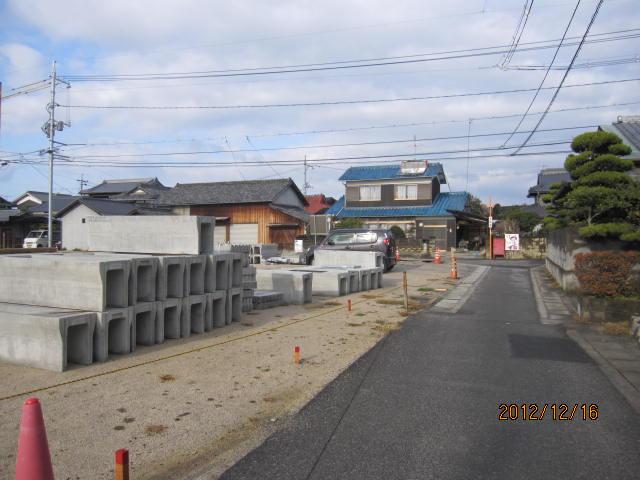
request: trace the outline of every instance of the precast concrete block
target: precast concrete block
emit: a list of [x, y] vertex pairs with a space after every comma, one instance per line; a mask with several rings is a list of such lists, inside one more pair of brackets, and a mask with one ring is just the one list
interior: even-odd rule
[[209, 329], [223, 327], [226, 325], [226, 315], [227, 317], [226, 308], [228, 295], [227, 291], [216, 290], [216, 291], [207, 295], [207, 314]]
[[316, 249], [314, 252], [314, 265], [331, 266], [346, 266], [366, 268], [374, 268], [383, 267], [383, 261], [384, 257], [382, 253], [378, 252], [346, 250], [332, 250]]
[[206, 255], [195, 255], [191, 256], [185, 256], [185, 266], [183, 286], [183, 296], [186, 297], [192, 295], [201, 295], [205, 293], [205, 279], [206, 259]]
[[344, 266], [334, 266], [328, 265], [316, 266], [314, 263], [314, 267], [324, 270], [333, 271], [340, 271], [346, 273], [348, 277], [348, 293], [358, 293], [361, 289], [361, 276], [360, 269], [352, 267]]
[[232, 322], [240, 322], [242, 315], [242, 287], [236, 287], [228, 290], [227, 292], [226, 315], [226, 320], [228, 325]]
[[282, 305], [283, 301], [283, 293], [270, 290], [255, 290], [253, 298], [253, 305], [254, 309], [261, 310], [270, 308], [274, 308]]
[[93, 362], [93, 337], [96, 321], [96, 314], [92, 312], [82, 312], [64, 309], [26, 305], [0, 303], [0, 360], [11, 363], [62, 372], [67, 368], [68, 363], [87, 365]]
[[233, 252], [235, 253], [231, 253], [229, 261], [229, 274], [230, 288], [241, 287], [243, 282], [243, 256], [241, 253], [237, 253]]
[[214, 253], [214, 237], [215, 217], [176, 215], [161, 215], [153, 216], [142, 215], [140, 216], [105, 216], [85, 217], [86, 226], [82, 234], [87, 236], [88, 249], [92, 251], [100, 251], [126, 253], [184, 254], [203, 254]]
[[215, 276], [215, 289], [221, 291], [226, 291], [230, 287], [231, 283], [229, 277], [230, 262], [232, 257], [231, 253], [224, 253], [218, 252], [211, 256], [212, 261], [211, 268], [214, 268]]
[[182, 308], [182, 299], [174, 298], [168, 298], [168, 299], [156, 302], [156, 330], [155, 328], [156, 343], [163, 343], [167, 339], [176, 339], [180, 338], [180, 320]]
[[370, 269], [371, 279], [371, 289], [383, 288], [382, 287], [382, 283], [383, 273], [384, 269], [381, 267], [378, 268]]
[[176, 299], [181, 299], [184, 295], [184, 283], [185, 261], [185, 256], [157, 256], [159, 264], [158, 273], [156, 279], [156, 294], [157, 300]]
[[292, 271], [307, 272], [312, 273], [313, 277], [313, 294], [327, 296], [343, 296], [349, 294], [349, 285], [350, 275], [348, 271], [344, 271], [332, 269], [323, 269], [320, 267], [306, 267], [304, 268], [292, 269]]
[[91, 311], [103, 311], [113, 308], [123, 308], [128, 306], [128, 282], [131, 263], [127, 259], [105, 258], [89, 255], [38, 254], [36, 255], [8, 255], [0, 256], [0, 302], [36, 305]]
[[181, 337], [189, 337], [193, 333], [203, 333], [205, 329], [206, 297], [203, 293], [203, 295], [191, 295], [182, 299], [181, 332]]
[[312, 297], [313, 275], [309, 272], [297, 272], [289, 270], [282, 270], [260, 269], [256, 271], [256, 278], [258, 289], [263, 290], [275, 290], [283, 293], [284, 302], [292, 304], [298, 304], [311, 303]]
[[358, 269], [358, 272], [360, 276], [360, 291], [367, 291], [371, 289], [371, 274], [369, 269], [368, 269], [362, 268], [364, 269]]
[[205, 256], [205, 261], [204, 284], [204, 293], [211, 293], [216, 291], [217, 279], [217, 267], [216, 254], [209, 254]]
[[125, 354], [131, 352], [131, 327], [133, 315], [133, 311], [131, 307], [112, 309], [102, 312], [96, 312], [97, 319], [93, 342], [94, 361], [102, 362], [107, 361], [110, 354]]
[[155, 329], [157, 321], [156, 309], [157, 307], [156, 302], [143, 302], [131, 307], [132, 315], [132, 320], [130, 334], [130, 339], [131, 351], [133, 352], [138, 344], [143, 345], [154, 345], [156, 342], [156, 333]]
[[377, 277], [377, 288], [383, 288], [383, 278], [384, 268], [380, 267], [379, 267], [375, 269], [375, 270]]

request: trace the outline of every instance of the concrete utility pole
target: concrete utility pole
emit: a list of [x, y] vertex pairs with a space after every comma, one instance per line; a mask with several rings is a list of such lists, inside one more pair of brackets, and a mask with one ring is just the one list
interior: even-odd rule
[[51, 99], [50, 104], [46, 107], [49, 111], [49, 164], [49, 180], [48, 203], [48, 247], [51, 248], [53, 243], [52, 215], [53, 185], [53, 172], [54, 150], [54, 139], [56, 127], [55, 124], [55, 101], [56, 79], [56, 61], [54, 60], [52, 64], [51, 77]]

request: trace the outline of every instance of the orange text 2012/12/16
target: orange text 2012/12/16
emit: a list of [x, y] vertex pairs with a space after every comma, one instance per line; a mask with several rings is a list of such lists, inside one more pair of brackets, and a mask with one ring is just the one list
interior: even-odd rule
[[533, 403], [512, 404], [503, 403], [498, 405], [498, 420], [503, 421], [538, 421], [546, 418], [555, 421], [571, 421], [575, 420], [594, 421], [599, 418], [599, 408], [597, 404], [578, 404], [556, 403], [545, 404]]

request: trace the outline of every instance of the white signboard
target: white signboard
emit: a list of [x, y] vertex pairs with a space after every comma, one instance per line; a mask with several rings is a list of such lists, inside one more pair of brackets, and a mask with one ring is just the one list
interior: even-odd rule
[[520, 250], [519, 241], [519, 234], [505, 234], [505, 250], [508, 251], [516, 251]]
[[304, 252], [303, 241], [302, 239], [296, 239], [294, 242], [294, 249], [295, 253], [302, 253]]

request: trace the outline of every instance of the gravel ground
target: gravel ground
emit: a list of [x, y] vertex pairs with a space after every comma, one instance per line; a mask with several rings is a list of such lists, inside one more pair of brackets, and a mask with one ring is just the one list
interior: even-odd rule
[[[21, 407], [27, 396], [38, 396], [42, 402], [56, 479], [113, 479], [113, 453], [119, 448], [129, 448], [132, 478], [214, 478], [254, 447], [304, 405], [328, 383], [403, 321], [401, 280], [403, 271], [407, 271], [412, 309], [423, 308], [445, 292], [430, 290], [450, 288], [448, 266], [412, 261], [399, 264], [394, 271], [384, 276], [385, 288], [338, 298], [314, 297], [313, 304], [302, 306], [285, 306], [244, 315], [242, 322], [204, 334], [151, 347], [139, 347], [135, 353], [107, 362], [58, 373], [0, 363], [0, 478], [13, 478]], [[293, 361], [293, 349], [297, 344], [301, 347], [303, 362], [297, 366]], [[353, 312], [346, 311], [347, 297], [353, 300]]]

